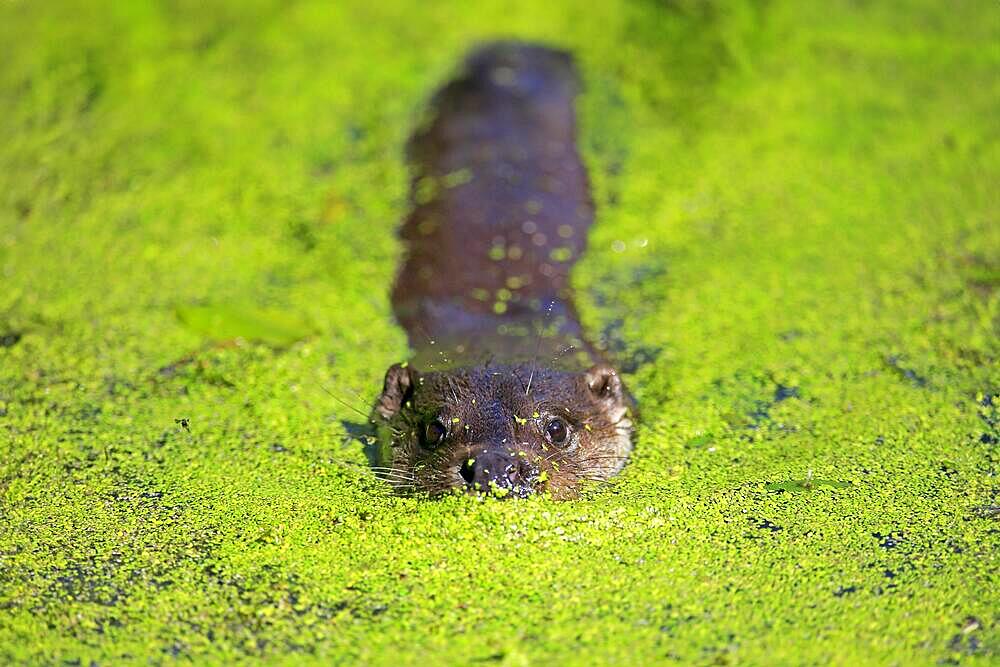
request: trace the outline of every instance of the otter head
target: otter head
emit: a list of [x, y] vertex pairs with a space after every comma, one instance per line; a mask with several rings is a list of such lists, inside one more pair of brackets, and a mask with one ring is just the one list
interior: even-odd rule
[[376, 473], [400, 489], [437, 495], [454, 491], [518, 498], [546, 491], [559, 498], [574, 497], [584, 481], [607, 479], [621, 469], [631, 449], [631, 425], [627, 397], [616, 370], [602, 363], [580, 374], [526, 366], [471, 367], [444, 372], [423, 373], [399, 363], [389, 368], [374, 413], [379, 435]]

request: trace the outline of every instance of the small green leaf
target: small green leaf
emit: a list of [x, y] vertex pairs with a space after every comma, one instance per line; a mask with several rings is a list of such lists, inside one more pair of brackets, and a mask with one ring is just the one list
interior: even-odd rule
[[313, 327], [294, 313], [272, 309], [262, 309], [248, 306], [225, 304], [199, 306], [178, 306], [175, 312], [180, 322], [191, 331], [204, 337], [215, 341], [239, 338], [263, 343], [276, 347], [285, 347], [314, 333]]

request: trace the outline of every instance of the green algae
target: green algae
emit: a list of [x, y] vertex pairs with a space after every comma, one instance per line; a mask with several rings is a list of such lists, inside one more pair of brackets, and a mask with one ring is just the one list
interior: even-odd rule
[[[775, 2], [441, 3], [4, 3], [0, 8], [0, 109], [0, 537], [0, 662], [224, 662], [257, 655], [276, 662], [453, 663], [994, 663], [998, 653], [997, 483], [1000, 374], [997, 357], [1000, 178], [998, 13], [988, 2], [810, 3]], [[390, 363], [405, 357], [404, 336], [392, 323], [387, 295], [400, 248], [392, 233], [407, 208], [403, 144], [430, 93], [475, 40], [511, 35], [556, 43], [576, 52], [588, 89], [580, 101], [582, 147], [593, 179], [599, 219], [574, 277], [587, 327], [613, 350], [642, 409], [636, 456], [619, 478], [576, 501], [489, 502], [459, 497], [432, 502], [392, 495], [370, 475], [354, 432]], [[318, 332], [279, 348], [265, 344], [205, 347], [216, 334], [183, 326], [174, 310], [236, 303], [248, 311], [291, 313]], [[775, 493], [769, 483], [843, 482], [798, 493]]]

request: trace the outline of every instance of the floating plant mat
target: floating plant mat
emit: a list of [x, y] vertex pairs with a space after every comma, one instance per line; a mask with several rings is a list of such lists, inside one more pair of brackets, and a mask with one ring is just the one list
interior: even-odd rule
[[[1000, 259], [997, 52], [1000, 24], [992, 3], [743, 1], [488, 3], [345, 2], [87, 3], [0, 2], [0, 494], [0, 664], [228, 663], [245, 657], [314, 664], [994, 664], [1000, 645], [997, 320]], [[611, 350], [642, 410], [635, 455], [620, 477], [574, 501], [491, 502], [394, 496], [371, 476], [358, 437], [387, 365], [407, 357], [403, 332], [392, 323], [388, 295], [400, 252], [395, 230], [407, 209], [403, 146], [433, 91], [473, 43], [493, 35], [543, 40], [574, 51], [587, 87], [579, 101], [580, 145], [591, 177], [598, 218], [573, 277], [582, 321]]]

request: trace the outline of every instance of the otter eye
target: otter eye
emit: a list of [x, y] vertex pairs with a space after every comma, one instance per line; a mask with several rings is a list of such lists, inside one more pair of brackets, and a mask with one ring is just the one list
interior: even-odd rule
[[569, 428], [566, 422], [560, 418], [553, 418], [546, 423], [545, 428], [545, 433], [547, 438], [552, 444], [559, 445], [565, 444], [569, 435]]
[[447, 432], [446, 428], [439, 420], [435, 420], [428, 423], [425, 428], [423, 444], [428, 448], [433, 448], [440, 444]]

